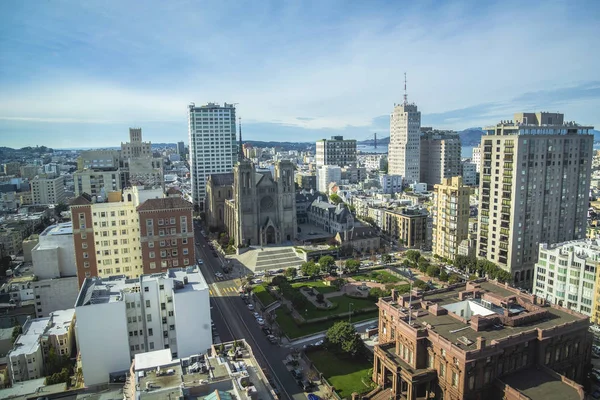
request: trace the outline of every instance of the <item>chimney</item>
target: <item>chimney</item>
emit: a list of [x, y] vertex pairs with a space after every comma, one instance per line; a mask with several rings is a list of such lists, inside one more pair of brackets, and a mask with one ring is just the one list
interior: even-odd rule
[[476, 340], [476, 348], [479, 350], [484, 349], [486, 346], [486, 341], [485, 337], [481, 336], [478, 336]]

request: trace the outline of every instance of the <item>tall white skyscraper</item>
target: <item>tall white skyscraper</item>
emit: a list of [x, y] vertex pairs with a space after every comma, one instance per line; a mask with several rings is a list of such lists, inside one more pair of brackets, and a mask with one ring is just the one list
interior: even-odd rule
[[222, 106], [214, 103], [210, 103], [198, 107], [193, 103], [188, 106], [188, 120], [190, 163], [191, 173], [192, 195], [194, 204], [202, 207], [206, 191], [206, 182], [209, 175], [215, 173], [230, 173], [237, 156], [238, 149], [235, 136], [236, 130], [236, 109], [234, 105], [226, 103]]
[[415, 103], [409, 104], [407, 100], [406, 87], [406, 76], [405, 79], [405, 91], [403, 104], [396, 104], [390, 119], [390, 141], [388, 153], [388, 173], [392, 175], [401, 175], [406, 185], [420, 180], [420, 138], [421, 116]]

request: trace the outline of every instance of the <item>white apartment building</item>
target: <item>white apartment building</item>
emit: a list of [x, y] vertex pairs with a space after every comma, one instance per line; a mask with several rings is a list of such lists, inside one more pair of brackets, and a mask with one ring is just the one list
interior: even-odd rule
[[76, 302], [77, 321], [76, 325], [77, 339], [82, 361], [85, 386], [107, 383], [113, 376], [121, 374], [129, 369], [132, 358], [137, 354], [153, 350], [169, 349], [174, 357], [185, 357], [196, 354], [205, 353], [212, 343], [212, 334], [210, 322], [209, 288], [199, 269], [194, 266], [185, 268], [172, 268], [163, 273], [144, 275], [137, 279], [127, 279], [119, 275], [108, 279], [90, 278], [85, 280]]
[[420, 182], [426, 182], [430, 188], [435, 184], [439, 184], [445, 179], [460, 175], [461, 171], [461, 142], [458, 133], [451, 131], [434, 130], [428, 127], [421, 128], [420, 147]]
[[478, 236], [477, 256], [488, 259], [513, 274], [517, 286], [532, 287], [534, 267], [538, 256], [538, 245], [543, 242], [556, 243], [585, 238], [586, 231], [593, 145], [592, 127], [579, 125], [573, 122], [565, 122], [563, 113], [516, 113], [513, 121], [505, 121], [484, 129], [488, 133], [482, 138]]
[[188, 106], [188, 123], [192, 197], [194, 204], [202, 205], [206, 194], [206, 182], [209, 175], [216, 173], [228, 173], [232, 171], [234, 163], [237, 159], [238, 148], [235, 137], [236, 129], [236, 109], [234, 105], [226, 103], [222, 106], [214, 103], [210, 103], [198, 107], [193, 103]]
[[392, 175], [399, 175], [403, 177], [405, 183], [420, 182], [420, 138], [421, 114], [415, 104], [409, 104], [406, 99], [406, 94], [404, 103], [395, 105], [390, 120], [390, 142], [388, 148], [388, 173]]
[[592, 305], [596, 290], [596, 278], [598, 266], [600, 259], [600, 241], [596, 239], [584, 239], [554, 244], [540, 243], [539, 248], [538, 260], [535, 265], [534, 282], [533, 286], [534, 294], [547, 301], [586, 315], [591, 316], [593, 311]]
[[379, 170], [377, 171], [383, 170], [387, 161], [387, 154], [368, 154], [366, 155], [358, 155], [357, 160], [360, 165], [366, 168], [366, 170], [370, 172], [372, 171]]
[[341, 182], [342, 174], [341, 167], [332, 165], [324, 165], [316, 169], [317, 191], [324, 193], [328, 193], [329, 184], [333, 182], [339, 183]]
[[64, 185], [64, 177], [60, 176], [52, 179], [48, 178], [41, 178], [37, 177], [32, 180], [31, 183], [32, 200], [34, 204], [53, 205], [66, 203], [66, 195]]
[[330, 140], [323, 139], [316, 142], [316, 163], [317, 167], [325, 165], [336, 165], [342, 167], [357, 163], [357, 159], [356, 140], [350, 139], [343, 140], [343, 136], [332, 136]]
[[403, 180], [401, 175], [397, 175], [383, 174], [379, 176], [379, 179], [383, 193], [386, 194], [392, 194], [397, 193], [402, 191]]
[[472, 148], [472, 158], [471, 162], [476, 165], [475, 166], [476, 168], [476, 172], [479, 173], [481, 168], [481, 144]]
[[48, 317], [35, 319], [28, 319], [23, 328], [23, 332], [16, 340], [11, 351], [7, 355], [9, 378], [13, 383], [45, 377], [45, 369], [44, 360], [51, 346], [55, 349], [57, 355], [71, 356], [72, 330], [75, 309], [56, 311]]
[[32, 284], [36, 305], [36, 318], [47, 316], [52, 312], [73, 307], [79, 291], [73, 237], [72, 222], [49, 226], [39, 236], [39, 242], [32, 250], [33, 273], [39, 279]]

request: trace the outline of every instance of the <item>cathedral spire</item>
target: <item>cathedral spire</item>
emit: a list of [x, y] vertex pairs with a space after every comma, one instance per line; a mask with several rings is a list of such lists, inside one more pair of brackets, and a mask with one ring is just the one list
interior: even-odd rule
[[241, 117], [238, 118], [239, 124], [239, 141], [238, 160], [240, 162], [245, 159], [244, 153], [243, 150], [242, 138], [241, 121]]

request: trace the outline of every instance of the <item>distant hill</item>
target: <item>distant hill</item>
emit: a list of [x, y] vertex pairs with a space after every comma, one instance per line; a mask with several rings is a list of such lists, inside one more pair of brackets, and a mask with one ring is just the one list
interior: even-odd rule
[[474, 128], [469, 128], [458, 132], [461, 139], [461, 146], [475, 146], [479, 145], [482, 136], [485, 132], [479, 127], [472, 127]]
[[[377, 139], [377, 145], [381, 145], [385, 146], [389, 145], [390, 139], [389, 137], [383, 137]], [[372, 146], [374, 146], [374, 141], [373, 139], [370, 139], [362, 141], [357, 141], [357, 145]]]
[[277, 147], [282, 148], [286, 150], [305, 150], [309, 148], [315, 148], [315, 142], [292, 142], [264, 141], [256, 141], [252, 140], [250, 141], [242, 141], [246, 144], [251, 144], [252, 146], [261, 148], [268, 147]]

